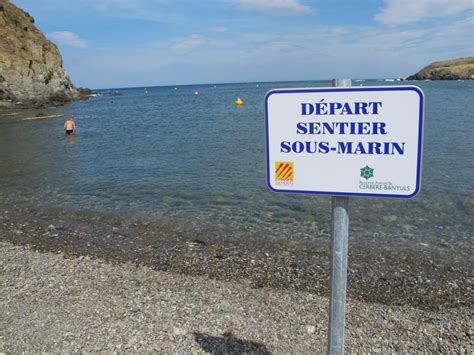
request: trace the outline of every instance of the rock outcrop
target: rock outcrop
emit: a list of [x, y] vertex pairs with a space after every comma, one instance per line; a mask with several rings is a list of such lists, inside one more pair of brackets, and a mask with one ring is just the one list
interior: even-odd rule
[[427, 66], [417, 73], [408, 77], [407, 80], [465, 80], [474, 79], [474, 57], [466, 57], [452, 60], [434, 62]]
[[62, 57], [56, 45], [49, 41], [41, 31], [35, 26], [33, 17], [13, 4], [8, 0], [0, 0], [0, 106], [15, 106], [20, 105], [32, 107], [37, 107], [49, 105], [60, 105], [75, 99], [80, 98], [80, 94], [72, 84], [63, 66]]

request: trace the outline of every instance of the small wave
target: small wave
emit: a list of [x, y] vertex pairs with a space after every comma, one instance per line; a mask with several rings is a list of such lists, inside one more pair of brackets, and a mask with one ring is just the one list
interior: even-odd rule
[[65, 116], [62, 114], [57, 114], [55, 115], [46, 115], [38, 116], [23, 118], [22, 121], [32, 120], [36, 120], [50, 118], [57, 118]]

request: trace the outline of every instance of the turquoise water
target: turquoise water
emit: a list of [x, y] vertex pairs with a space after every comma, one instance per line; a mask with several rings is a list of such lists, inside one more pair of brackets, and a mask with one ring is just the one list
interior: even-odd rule
[[[303, 241], [326, 235], [330, 213], [330, 198], [325, 196], [274, 194], [266, 187], [265, 164], [264, 94], [272, 88], [330, 86], [330, 82], [304, 82], [228, 84], [148, 88], [148, 95], [144, 95], [144, 88], [118, 89], [123, 95], [96, 97], [61, 108], [43, 111], [47, 113], [62, 112], [76, 116], [78, 136], [65, 137], [62, 127], [64, 119], [21, 121], [33, 113], [27, 111], [0, 117], [0, 206], [6, 208], [13, 205], [49, 209], [113, 214], [125, 220], [132, 217], [166, 220], [172, 223], [190, 225], [202, 229], [216, 227], [226, 231], [231, 239], [263, 234], [274, 237]], [[473, 236], [474, 188], [474, 122], [474, 81], [403, 82], [420, 86], [425, 93], [426, 99], [422, 185], [420, 194], [412, 200], [401, 200], [374, 198], [351, 198], [351, 227], [360, 233], [370, 233], [386, 238], [411, 238], [416, 241], [439, 240], [455, 243]], [[353, 85], [390, 85], [397, 84], [378, 81], [353, 81]], [[233, 103], [238, 96], [246, 102], [241, 108]], [[193, 95], [198, 89], [200, 96]]]

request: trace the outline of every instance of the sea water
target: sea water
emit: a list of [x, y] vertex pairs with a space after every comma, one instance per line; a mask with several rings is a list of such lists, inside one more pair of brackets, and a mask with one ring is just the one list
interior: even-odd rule
[[[332, 86], [329, 81], [311, 82], [282, 82], [153, 87], [143, 88], [113, 89], [121, 92], [122, 96], [99, 96], [46, 112], [72, 115], [76, 118], [77, 135], [65, 136], [63, 130], [64, 119], [21, 120], [34, 114], [30, 111], [14, 111], [0, 117], [0, 206], [5, 209], [12, 205], [65, 211], [113, 215], [120, 219], [137, 218], [158, 219], [199, 228], [221, 228], [229, 238], [243, 238], [262, 235], [305, 243], [327, 235], [330, 216], [330, 196], [279, 194], [271, 192], [266, 186], [265, 153], [264, 98], [267, 91], [274, 88], [313, 87]], [[464, 245], [473, 236], [474, 182], [474, 81], [402, 82], [421, 87], [426, 96], [421, 193], [413, 199], [351, 198], [351, 228], [356, 234], [373, 236], [381, 244], [423, 244]], [[353, 81], [353, 85], [376, 86], [397, 84], [377, 80]], [[244, 100], [244, 105], [236, 106], [234, 102], [238, 96]]]

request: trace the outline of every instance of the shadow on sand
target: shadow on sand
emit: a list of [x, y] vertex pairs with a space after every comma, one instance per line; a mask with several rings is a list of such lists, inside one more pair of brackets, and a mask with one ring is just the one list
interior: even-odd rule
[[221, 337], [212, 336], [208, 334], [194, 332], [196, 342], [201, 346], [203, 350], [212, 354], [238, 354], [245, 353], [268, 354], [272, 354], [266, 347], [266, 346], [260, 343], [252, 341], [248, 341], [236, 338], [232, 333], [228, 332], [224, 333]]

